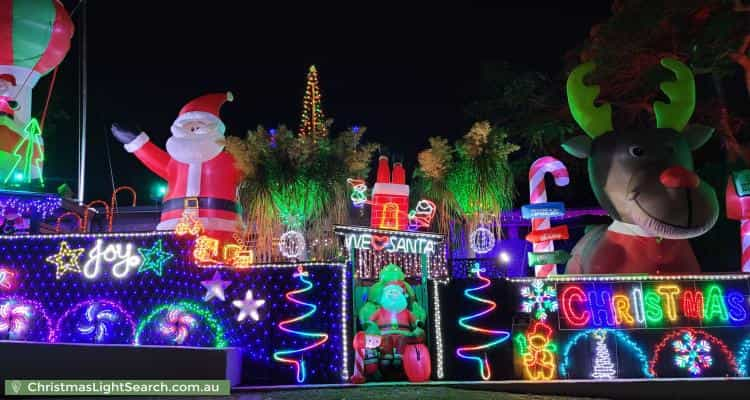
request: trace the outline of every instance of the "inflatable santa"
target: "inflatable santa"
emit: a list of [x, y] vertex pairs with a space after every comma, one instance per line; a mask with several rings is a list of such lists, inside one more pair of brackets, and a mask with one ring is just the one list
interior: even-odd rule
[[225, 148], [224, 134], [225, 126], [219, 117], [219, 111], [224, 102], [233, 100], [232, 93], [215, 93], [199, 97], [184, 105], [171, 127], [172, 136], [166, 142], [166, 152], [152, 143], [145, 131], [139, 134], [113, 123], [112, 132], [116, 139], [122, 143], [127, 151], [134, 154], [147, 168], [168, 182], [168, 190], [163, 200], [161, 219], [156, 230], [174, 230], [184, 216], [197, 217], [205, 230], [205, 234], [226, 243], [232, 240], [232, 235], [242, 229], [240, 205], [236, 202], [237, 188], [242, 178], [242, 173], [235, 165], [235, 159]]
[[414, 290], [406, 281], [402, 269], [393, 263], [382, 268], [379, 277], [379, 281], [368, 288], [367, 301], [359, 310], [359, 320], [363, 330], [355, 335], [353, 345], [355, 352], [355, 370], [351, 379], [352, 383], [364, 383], [367, 379], [398, 378], [403, 370], [410, 382], [419, 382], [428, 380], [431, 373], [431, 362], [428, 349], [424, 343], [426, 336], [424, 329], [425, 312], [416, 300]]

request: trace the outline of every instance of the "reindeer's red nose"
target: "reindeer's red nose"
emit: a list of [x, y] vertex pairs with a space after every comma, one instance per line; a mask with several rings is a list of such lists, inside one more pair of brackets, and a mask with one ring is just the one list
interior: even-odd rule
[[681, 166], [674, 166], [664, 170], [660, 175], [660, 182], [665, 186], [671, 188], [681, 188], [694, 189], [699, 186], [700, 180], [698, 176], [693, 172]]

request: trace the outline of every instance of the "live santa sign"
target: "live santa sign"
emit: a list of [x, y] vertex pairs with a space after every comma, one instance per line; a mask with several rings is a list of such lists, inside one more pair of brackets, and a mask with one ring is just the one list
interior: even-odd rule
[[344, 237], [344, 246], [349, 249], [383, 251], [390, 253], [404, 253], [433, 255], [442, 239], [442, 235], [424, 233], [400, 232], [367, 228], [353, 228], [336, 227], [336, 233]]

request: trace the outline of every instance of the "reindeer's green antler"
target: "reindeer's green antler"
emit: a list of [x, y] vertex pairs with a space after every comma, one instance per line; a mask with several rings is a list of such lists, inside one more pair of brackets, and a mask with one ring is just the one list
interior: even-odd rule
[[659, 101], [654, 102], [654, 111], [656, 115], [657, 125], [658, 128], [670, 128], [675, 130], [681, 132], [688, 122], [693, 113], [695, 106], [695, 86], [693, 73], [686, 65], [675, 59], [666, 58], [661, 60], [661, 65], [675, 73], [676, 80], [661, 83], [660, 88], [669, 98], [670, 102], [669, 104]]
[[596, 68], [594, 62], [590, 62], [578, 66], [571, 73], [567, 81], [566, 88], [567, 96], [570, 110], [575, 120], [578, 124], [590, 137], [594, 138], [612, 130], [612, 112], [610, 104], [604, 104], [600, 107], [595, 106], [594, 102], [600, 91], [599, 85], [591, 86], [586, 86], [583, 81], [583, 78]]

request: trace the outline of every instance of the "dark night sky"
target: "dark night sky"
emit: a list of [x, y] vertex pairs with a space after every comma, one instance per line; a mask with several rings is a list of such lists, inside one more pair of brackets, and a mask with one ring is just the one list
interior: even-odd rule
[[[439, 135], [455, 138], [461, 136], [471, 124], [462, 110], [479, 88], [479, 69], [482, 61], [505, 60], [517, 66], [551, 72], [561, 70], [563, 53], [577, 46], [586, 37], [591, 26], [609, 16], [609, 1], [567, 2], [546, 8], [516, 7], [440, 6], [435, 2], [419, 6], [379, 3], [375, 6], [349, 5], [324, 8], [301, 7], [293, 4], [271, 8], [239, 6], [247, 1], [90, 1], [88, 8], [89, 63], [89, 160], [87, 164], [87, 199], [108, 198], [111, 188], [105, 141], [109, 141], [116, 185], [134, 185], [146, 201], [150, 184], [158, 180], [109, 137], [108, 126], [114, 121], [137, 123], [158, 144], [163, 146], [178, 110], [189, 100], [206, 92], [232, 90], [237, 100], [224, 106], [221, 114], [230, 134], [241, 136], [259, 123], [271, 128], [280, 122], [297, 128], [307, 67], [314, 63], [319, 67], [325, 115], [335, 118], [334, 130], [355, 124], [368, 126], [366, 138], [386, 145], [390, 151], [402, 154], [411, 166], [418, 150], [427, 146], [427, 137]], [[48, 160], [46, 174], [54, 185], [63, 179], [76, 186], [75, 129], [79, 46], [76, 42], [61, 67], [53, 103], [74, 117], [65, 130], [47, 134]], [[37, 101], [44, 96], [49, 77], [36, 90]], [[69, 11], [76, 1], [66, 1]]]

